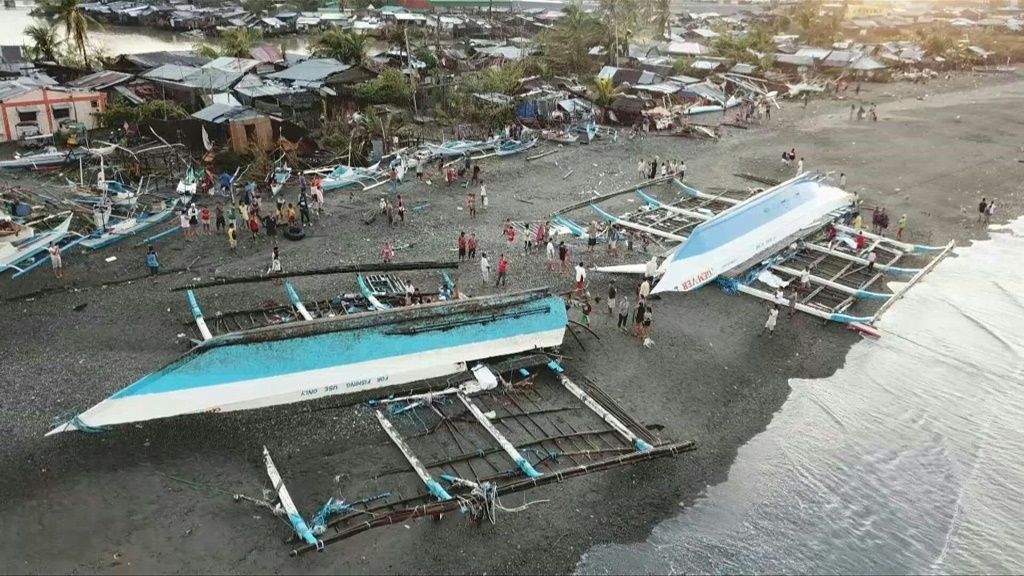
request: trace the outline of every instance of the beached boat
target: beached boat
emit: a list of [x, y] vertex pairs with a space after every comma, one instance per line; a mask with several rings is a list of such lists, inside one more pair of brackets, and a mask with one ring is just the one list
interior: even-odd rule
[[567, 130], [543, 130], [541, 136], [546, 140], [557, 143], [564, 144], [576, 144], [579, 140], [579, 136]]
[[158, 224], [165, 221], [174, 215], [177, 201], [173, 200], [169, 207], [155, 211], [147, 212], [135, 217], [128, 217], [120, 220], [111, 226], [97, 232], [84, 239], [80, 243], [84, 248], [95, 250], [114, 244], [130, 236], [149, 229]]
[[[361, 168], [342, 165], [338, 165], [322, 176], [321, 185], [323, 191], [327, 192], [353, 186], [360, 186], [364, 191], [387, 182], [388, 178], [387, 171], [374, 168]], [[323, 171], [310, 171], [314, 173]]]
[[179, 181], [176, 187], [176, 192], [178, 195], [178, 202], [183, 206], [188, 206], [192, 201], [197, 192], [200, 179], [200, 173], [189, 167], [183, 176]]
[[18, 242], [32, 237], [34, 233], [34, 229], [28, 226], [4, 219], [0, 219], [0, 244]]
[[292, 169], [287, 165], [283, 165], [275, 168], [275, 170], [271, 178], [270, 187], [272, 196], [276, 196], [290, 177], [292, 173]]
[[22, 239], [11, 242], [0, 242], [0, 271], [11, 268], [19, 271], [18, 264], [48, 249], [51, 243], [58, 242], [68, 235], [72, 218], [71, 214], [57, 226], [42, 232], [35, 231], [29, 236], [22, 236]]
[[666, 261], [665, 275], [651, 293], [671, 291], [689, 292], [714, 280], [720, 275], [744, 265], [750, 266], [759, 258], [773, 253], [815, 228], [819, 228], [835, 218], [835, 213], [849, 207], [852, 196], [837, 188], [820, 183], [816, 174], [804, 173], [731, 208], [697, 226], [687, 238]]
[[54, 147], [48, 147], [42, 151], [30, 154], [20, 155], [16, 154], [14, 158], [0, 161], [0, 169], [7, 170], [18, 170], [22, 169], [37, 170], [60, 167], [77, 160], [83, 153], [80, 149], [70, 150], [59, 150]]
[[514, 155], [525, 151], [531, 148], [537, 144], [538, 139], [534, 138], [534, 139], [524, 141], [509, 139], [502, 141], [495, 150], [495, 155], [501, 157]]
[[[468, 362], [561, 345], [567, 321], [564, 301], [543, 289], [518, 293], [455, 300], [262, 327], [206, 338], [182, 358], [148, 375], [51, 431], [50, 434], [189, 414], [229, 412], [312, 400], [338, 395], [357, 396], [370, 392], [381, 396], [389, 388], [464, 371]], [[189, 292], [193, 316], [203, 317], [193, 294]]]
[[720, 103], [708, 105], [697, 105], [691, 106], [684, 110], [683, 114], [690, 116], [719, 112], [736, 107], [743, 102], [743, 99], [732, 96], [726, 102], [724, 106]]
[[485, 140], [487, 141], [469, 140], [459, 140], [449, 141], [439, 145], [424, 145], [430, 150], [432, 158], [441, 158], [448, 159], [457, 158], [468, 155], [472, 156], [474, 155], [490, 153], [495, 149], [498, 144], [498, 139]]

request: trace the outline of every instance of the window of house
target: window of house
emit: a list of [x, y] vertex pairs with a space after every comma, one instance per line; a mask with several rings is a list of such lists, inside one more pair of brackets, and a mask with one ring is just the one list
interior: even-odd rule
[[64, 108], [53, 108], [53, 116], [55, 120], [69, 119], [71, 116], [71, 109], [66, 107]]
[[30, 111], [26, 111], [18, 110], [18, 118], [20, 123], [32, 123], [37, 122], [37, 116], [38, 112], [34, 110]]
[[99, 106], [99, 101], [98, 100], [94, 100], [90, 101], [91, 108], [98, 108]]

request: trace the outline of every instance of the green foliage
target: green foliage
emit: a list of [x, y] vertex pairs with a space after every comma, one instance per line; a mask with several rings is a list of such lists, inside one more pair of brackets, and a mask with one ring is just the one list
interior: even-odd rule
[[63, 30], [66, 42], [75, 48], [83, 66], [89, 68], [88, 39], [88, 34], [90, 27], [99, 27], [98, 22], [82, 10], [79, 0], [44, 0], [37, 3], [30, 13], [34, 16], [41, 17], [54, 26]]
[[822, 7], [819, 0], [804, 0], [794, 7], [792, 20], [801, 36], [809, 43], [818, 46], [830, 46], [838, 37], [843, 14], [837, 11], [822, 15]]
[[203, 42], [197, 42], [192, 45], [192, 51], [198, 56], [211, 59], [217, 58], [221, 55], [219, 47]]
[[275, 7], [273, 0], [243, 0], [242, 7], [248, 12], [258, 17], [270, 15], [271, 12]]
[[575, 2], [565, 7], [563, 16], [556, 21], [553, 28], [546, 30], [538, 36], [543, 49], [544, 59], [548, 70], [554, 74], [589, 76], [594, 72], [596, 67], [589, 55], [589, 51], [592, 47], [604, 44], [607, 38], [606, 29], [603, 23], [591, 14], [585, 12], [580, 3]]
[[413, 127], [408, 121], [405, 113], [397, 113], [369, 106], [361, 111], [361, 117], [357, 120], [347, 119], [339, 117], [331, 119], [323, 124], [320, 141], [323, 146], [339, 155], [346, 155], [351, 151], [353, 164], [369, 162], [373, 139], [381, 139], [388, 145], [395, 136], [401, 141], [410, 138], [413, 134]]
[[695, 58], [683, 56], [675, 59], [673, 63], [673, 68], [676, 73], [684, 75], [689, 74], [695, 61]]
[[413, 56], [425, 64], [428, 71], [435, 69], [438, 65], [438, 60], [432, 50], [424, 46], [420, 46], [413, 50]]
[[519, 87], [519, 82], [524, 77], [523, 68], [518, 62], [504, 65], [487, 68], [472, 74], [465, 75], [460, 84], [460, 90], [470, 94], [475, 93], [497, 93], [509, 95], [513, 95]]
[[[771, 60], [775, 47], [771, 30], [765, 27], [755, 27], [746, 34], [741, 36], [726, 32], [711, 41], [711, 45], [718, 54], [737, 62], [744, 62], [763, 66]], [[754, 52], [762, 54], [760, 57]]]
[[41, 61], [49, 61], [59, 63], [59, 53], [62, 41], [57, 34], [57, 30], [53, 27], [48, 25], [44, 22], [36, 22], [38, 23], [26, 27], [23, 33], [31, 43], [26, 48], [27, 53], [32, 60]]
[[289, 0], [288, 5], [292, 7], [295, 11], [302, 12], [316, 12], [324, 3], [320, 0]]
[[361, 105], [377, 105], [390, 104], [400, 106], [406, 106], [412, 103], [414, 91], [412, 84], [406, 75], [399, 70], [391, 68], [385, 68], [377, 78], [369, 81], [360, 83], [354, 86], [354, 96]]
[[634, 0], [599, 0], [598, 14], [605, 31], [603, 44], [607, 50], [612, 63], [616, 55], [623, 56], [628, 54], [628, 47], [639, 24], [639, 14], [637, 4]]
[[251, 50], [263, 39], [262, 30], [251, 28], [236, 28], [222, 31], [219, 41], [221, 55], [241, 58], [249, 58]]
[[607, 78], [597, 78], [592, 88], [592, 94], [593, 102], [599, 106], [604, 107], [610, 106], [616, 97], [616, 91], [612, 81]]
[[341, 30], [337, 28], [332, 28], [313, 37], [310, 42], [309, 49], [314, 56], [322, 58], [333, 58], [345, 63], [356, 65], [364, 63], [367, 50], [367, 38], [362, 34]]
[[164, 100], [152, 100], [138, 106], [130, 103], [114, 102], [109, 105], [104, 112], [96, 114], [98, 123], [103, 127], [118, 128], [126, 123], [136, 123], [154, 120], [184, 119], [190, 116], [180, 105], [173, 102]]

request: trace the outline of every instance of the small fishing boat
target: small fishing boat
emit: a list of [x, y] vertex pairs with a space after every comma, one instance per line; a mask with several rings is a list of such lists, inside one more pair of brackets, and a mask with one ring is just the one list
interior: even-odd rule
[[[360, 168], [343, 165], [339, 165], [322, 176], [321, 187], [325, 192], [359, 185], [364, 191], [387, 182], [388, 177], [387, 171], [375, 168]], [[310, 171], [316, 173], [321, 171]]]
[[95, 250], [114, 244], [130, 236], [146, 230], [174, 216], [177, 200], [173, 200], [168, 207], [154, 211], [148, 211], [138, 216], [124, 218], [112, 225], [100, 230], [82, 240], [80, 244], [88, 249]]
[[183, 206], [188, 206], [192, 201], [197, 192], [200, 179], [200, 174], [192, 168], [190, 166], [186, 171], [185, 175], [180, 179], [176, 187], [176, 191], [179, 203]]
[[473, 155], [490, 152], [494, 150], [498, 143], [498, 139], [486, 140], [488, 141], [461, 140], [449, 141], [439, 145], [425, 145], [430, 152], [433, 158], [442, 158], [449, 159], [456, 158], [468, 155]]
[[22, 239], [11, 242], [0, 242], [0, 272], [9, 268], [20, 270], [18, 264], [39, 253], [47, 250], [50, 244], [58, 242], [68, 235], [72, 218], [69, 214], [59, 225], [51, 229], [38, 233], [33, 229], [31, 236], [22, 236]]
[[549, 141], [562, 144], [576, 144], [579, 140], [579, 136], [568, 130], [552, 130], [548, 129], [541, 132], [541, 137]]
[[35, 153], [22, 155], [16, 154], [14, 158], [0, 161], [0, 169], [9, 170], [25, 169], [30, 170], [41, 170], [60, 167], [75, 161], [85, 154], [84, 149], [60, 150], [52, 146]]
[[718, 112], [733, 108], [741, 104], [743, 100], [732, 95], [726, 102], [724, 106], [720, 103], [708, 105], [697, 105], [691, 106], [684, 110], [683, 114], [690, 116]]
[[271, 176], [270, 188], [271, 190], [272, 196], [276, 196], [280, 191], [291, 176], [292, 170], [286, 163], [285, 165], [276, 167], [274, 172]]
[[502, 141], [495, 150], [495, 155], [501, 157], [515, 155], [531, 148], [537, 144], [538, 140], [535, 138], [527, 141], [524, 141], [509, 139]]

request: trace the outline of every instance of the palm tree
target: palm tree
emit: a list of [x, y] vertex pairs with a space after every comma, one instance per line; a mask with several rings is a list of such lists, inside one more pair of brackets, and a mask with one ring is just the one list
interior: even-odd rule
[[605, 44], [608, 49], [612, 64], [618, 65], [618, 56], [628, 53], [629, 45], [638, 22], [638, 11], [637, 4], [632, 0], [600, 0], [598, 12], [606, 30], [612, 32], [606, 38]]
[[589, 54], [590, 49], [601, 44], [604, 39], [606, 30], [600, 21], [583, 10], [580, 4], [576, 2], [566, 6], [563, 16], [557, 20], [553, 28], [541, 34], [540, 39], [549, 69], [553, 72], [587, 75], [593, 67]]
[[364, 35], [332, 28], [314, 37], [310, 43], [310, 49], [313, 55], [324, 58], [333, 58], [346, 63], [355, 65], [362, 64], [365, 60], [367, 48], [367, 41]]
[[88, 69], [89, 63], [87, 50], [88, 38], [88, 31], [90, 26], [98, 26], [97, 21], [87, 14], [81, 7], [79, 0], [51, 0], [38, 6], [34, 12], [39, 14], [48, 19], [53, 20], [56, 25], [63, 27], [65, 34], [66, 41], [73, 45], [82, 56], [84, 66]]
[[655, 8], [655, 22], [659, 40], [668, 36], [672, 19], [670, 0], [657, 0]]
[[57, 54], [62, 41], [58, 38], [56, 28], [41, 22], [26, 27], [23, 34], [31, 41], [31, 45], [27, 47], [27, 51], [33, 60], [39, 60], [51, 62], [57, 62], [58, 58]]

